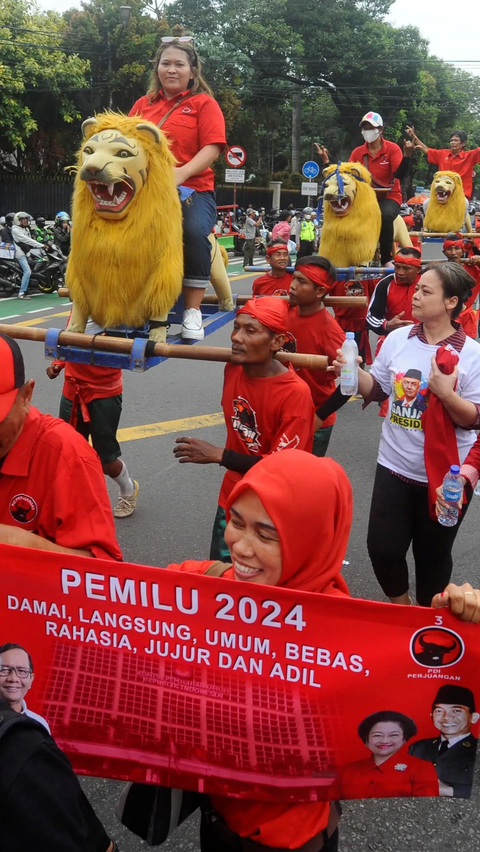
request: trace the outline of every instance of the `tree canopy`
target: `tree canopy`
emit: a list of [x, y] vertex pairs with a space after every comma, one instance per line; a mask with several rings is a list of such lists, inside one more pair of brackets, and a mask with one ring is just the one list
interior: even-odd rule
[[[78, 143], [80, 120], [106, 107], [126, 111], [146, 89], [153, 54], [162, 34], [193, 33], [204, 64], [204, 73], [225, 113], [229, 140], [246, 148], [248, 169], [254, 183], [264, 183], [274, 173], [295, 186], [300, 164], [314, 155], [313, 141], [327, 145], [333, 159], [345, 158], [359, 141], [358, 122], [365, 112], [374, 108], [384, 116], [387, 136], [399, 142], [406, 124], [414, 124], [421, 139], [432, 147], [446, 147], [451, 132], [460, 126], [469, 132], [469, 146], [480, 145], [480, 78], [461, 71], [430, 54], [428, 43], [414, 26], [396, 27], [384, 20], [394, 0], [302, 0], [258, 0], [250, 5], [227, 0], [175, 0], [167, 6], [160, 0], [128, 0], [131, 11], [128, 23], [120, 21], [120, 8], [127, 0], [82, 0], [81, 9], [71, 9], [63, 14], [39, 12], [32, 0], [0, 0], [0, 168], [59, 169], [68, 163]], [[416, 177], [425, 180], [429, 177], [424, 156], [416, 155]]]

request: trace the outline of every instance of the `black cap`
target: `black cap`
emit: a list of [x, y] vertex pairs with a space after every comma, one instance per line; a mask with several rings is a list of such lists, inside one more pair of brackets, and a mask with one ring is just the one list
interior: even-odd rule
[[460, 705], [468, 707], [471, 713], [475, 713], [475, 702], [473, 693], [469, 688], [454, 684], [445, 684], [439, 688], [435, 699], [432, 706], [432, 711], [437, 704], [451, 704]]

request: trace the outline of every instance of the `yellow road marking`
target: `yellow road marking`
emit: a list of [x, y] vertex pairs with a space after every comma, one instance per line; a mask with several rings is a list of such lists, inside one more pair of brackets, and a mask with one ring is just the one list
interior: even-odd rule
[[121, 442], [141, 439], [169, 434], [177, 432], [187, 433], [191, 430], [211, 426], [217, 426], [224, 423], [223, 413], [216, 413], [196, 416], [133, 427], [122, 428], [117, 431], [117, 439]]
[[243, 274], [231, 276], [229, 281], [237, 281], [246, 278], [253, 277], [258, 274], [255, 272], [251, 272]]
[[14, 323], [15, 325], [24, 326], [30, 326], [39, 325], [45, 323], [51, 319], [57, 317], [63, 317], [70, 316], [70, 310], [62, 312], [51, 314], [47, 316], [39, 317], [29, 320]]

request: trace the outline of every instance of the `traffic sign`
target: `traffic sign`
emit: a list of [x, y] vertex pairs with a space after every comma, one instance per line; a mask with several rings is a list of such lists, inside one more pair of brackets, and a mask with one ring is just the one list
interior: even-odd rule
[[301, 187], [301, 195], [303, 196], [312, 197], [318, 195], [318, 183], [308, 182], [302, 182]]
[[245, 169], [238, 169], [234, 168], [232, 169], [225, 169], [225, 182], [238, 183], [245, 183]]
[[302, 172], [304, 176], [308, 179], [313, 179], [317, 177], [320, 171], [319, 165], [314, 161], [308, 161], [303, 164], [302, 168]]
[[240, 167], [244, 165], [246, 161], [246, 152], [241, 146], [236, 145], [228, 148], [225, 155], [226, 160], [228, 164], [232, 167], [236, 168]]

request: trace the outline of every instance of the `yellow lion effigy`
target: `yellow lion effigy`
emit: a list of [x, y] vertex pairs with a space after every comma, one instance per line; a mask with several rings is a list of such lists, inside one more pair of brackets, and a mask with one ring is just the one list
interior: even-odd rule
[[[368, 264], [374, 257], [378, 242], [381, 228], [381, 214], [376, 195], [371, 182], [371, 175], [365, 167], [358, 163], [348, 162], [326, 168], [323, 173], [325, 179], [324, 188], [324, 218], [319, 249], [319, 254], [327, 258], [337, 267], [358, 266]], [[399, 243], [402, 247], [412, 245], [407, 229], [399, 215], [394, 221], [394, 241]]]
[[374, 191], [371, 185], [371, 175], [365, 167], [357, 163], [341, 163], [337, 166], [331, 166], [324, 170], [324, 218], [318, 254], [327, 258], [337, 267], [359, 266], [370, 262], [374, 256], [379, 237], [381, 224], [381, 214]]
[[431, 192], [424, 221], [424, 229], [434, 232], [441, 233], [455, 232], [461, 229], [465, 223], [468, 232], [472, 231], [470, 219], [467, 211], [466, 202], [462, 180], [458, 173], [450, 171], [437, 171], [434, 176], [431, 186]]
[[[174, 178], [174, 158], [161, 131], [150, 122], [108, 112], [86, 120], [82, 126], [84, 139], [78, 154], [72, 212], [72, 241], [65, 281], [73, 299], [72, 315], [68, 330], [84, 332], [88, 316], [103, 327], [114, 327], [120, 325], [141, 326], [149, 320], [164, 321], [181, 291], [183, 273], [182, 220], [181, 206]], [[166, 331], [157, 327], [150, 336], [160, 338]]]

